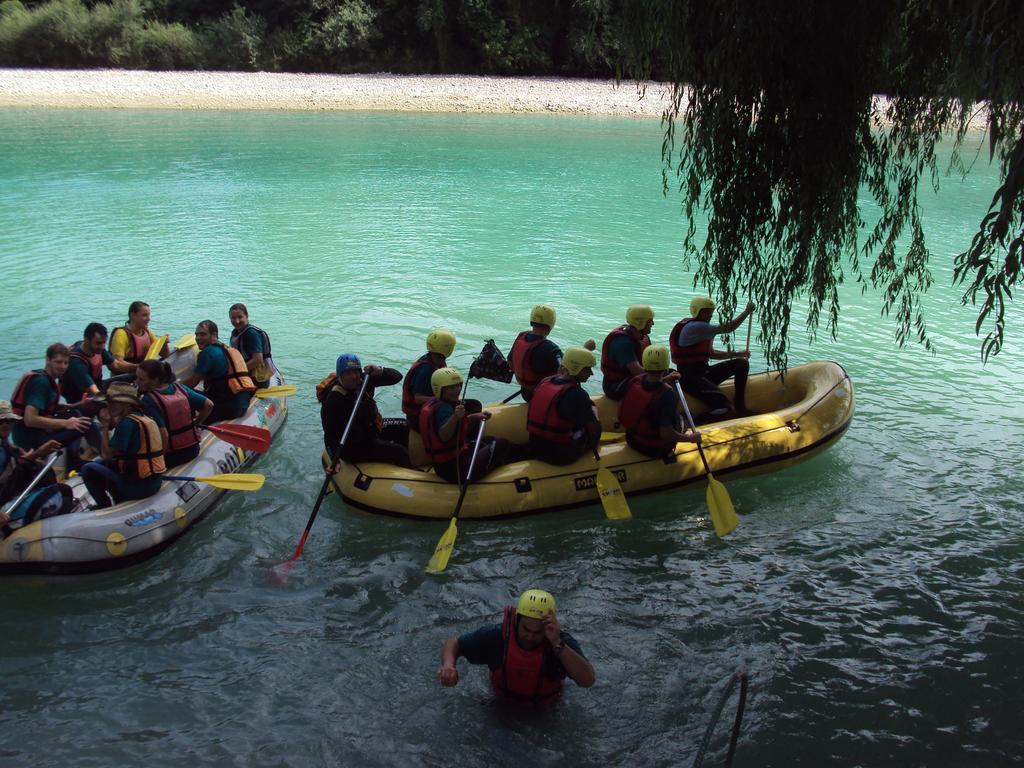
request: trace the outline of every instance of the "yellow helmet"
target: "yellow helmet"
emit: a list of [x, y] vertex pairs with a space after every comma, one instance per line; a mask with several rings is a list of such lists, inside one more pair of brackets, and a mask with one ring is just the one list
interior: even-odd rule
[[518, 615], [536, 619], [544, 619], [547, 615], [556, 613], [556, 605], [554, 597], [548, 592], [540, 589], [529, 589], [522, 593], [518, 600], [516, 611]]
[[435, 397], [440, 398], [442, 389], [448, 386], [455, 385], [461, 385], [463, 381], [460, 373], [455, 368], [446, 367], [435, 370], [432, 374], [430, 381], [432, 390]]
[[647, 347], [644, 351], [642, 357], [642, 366], [646, 371], [653, 372], [670, 371], [670, 356], [668, 348], [662, 345], [653, 345]]
[[627, 323], [637, 330], [642, 331], [646, 328], [647, 324], [654, 319], [654, 312], [651, 306], [647, 305], [632, 305], [627, 309], [626, 316]]
[[529, 322], [546, 325], [549, 329], [554, 327], [556, 319], [556, 312], [554, 308], [546, 304], [537, 304], [532, 309]]
[[597, 361], [593, 353], [586, 349], [578, 347], [571, 347], [566, 350], [562, 359], [562, 365], [569, 374], [575, 376], [585, 369], [594, 367]]
[[446, 329], [436, 329], [429, 333], [426, 340], [426, 347], [429, 352], [439, 354], [446, 358], [451, 355], [456, 344], [456, 339], [454, 334], [450, 331]]
[[690, 303], [690, 313], [691, 317], [696, 317], [702, 309], [714, 310], [716, 306], [715, 302], [709, 297], [701, 296], [699, 297], [694, 297]]

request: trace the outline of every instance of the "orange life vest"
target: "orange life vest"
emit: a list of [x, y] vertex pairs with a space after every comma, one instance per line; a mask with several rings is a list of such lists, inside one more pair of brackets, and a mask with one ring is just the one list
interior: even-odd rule
[[139, 442], [139, 448], [136, 454], [119, 457], [119, 470], [123, 475], [140, 479], [145, 479], [153, 475], [160, 475], [165, 473], [166, 469], [163, 457], [164, 449], [159, 430], [153, 418], [138, 414], [130, 414], [126, 418], [130, 419], [138, 424]]
[[554, 677], [545, 673], [550, 664], [551, 655], [546, 639], [537, 649], [525, 650], [518, 644], [515, 625], [516, 610], [515, 606], [506, 606], [504, 613], [502, 635], [504, 647], [502, 665], [491, 673], [491, 684], [497, 694], [504, 697], [536, 704], [544, 704], [554, 702], [561, 696], [564, 685], [562, 677]]
[[231, 396], [244, 392], [254, 392], [257, 388], [249, 374], [247, 366], [239, 351], [219, 341], [215, 343], [226, 355], [228, 372], [222, 376], [206, 378], [206, 385], [215, 384], [218, 390], [225, 384]]

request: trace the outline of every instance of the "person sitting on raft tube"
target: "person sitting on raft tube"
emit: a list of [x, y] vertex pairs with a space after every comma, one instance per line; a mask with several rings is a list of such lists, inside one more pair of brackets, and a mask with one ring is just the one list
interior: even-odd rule
[[44, 369], [36, 369], [25, 373], [18, 382], [10, 399], [13, 413], [22, 418], [14, 423], [12, 437], [14, 443], [24, 450], [32, 450], [51, 440], [55, 440], [69, 448], [69, 459], [77, 458], [77, 443], [92, 425], [92, 419], [84, 416], [61, 417], [57, 415], [59, 411], [67, 409], [59, 404], [60, 396], [59, 380], [65, 375], [69, 362], [69, 349], [60, 342], [49, 345], [46, 351], [46, 363]]
[[[431, 385], [434, 396], [420, 410], [420, 432], [424, 447], [437, 475], [450, 482], [456, 483], [476, 481], [501, 465], [524, 458], [517, 447], [505, 439], [488, 436], [479, 437], [480, 424], [491, 416], [490, 412], [481, 410], [479, 402], [459, 400], [463, 378], [455, 368], [441, 368], [431, 375]], [[472, 458], [474, 443], [481, 440], [471, 475], [467, 476]]]
[[445, 366], [446, 359], [453, 353], [456, 342], [455, 334], [446, 329], [437, 329], [430, 332], [426, 339], [427, 352], [414, 362], [404, 377], [403, 384], [401, 409], [407, 418], [409, 428], [417, 433], [420, 429], [419, 413], [423, 405], [434, 397], [430, 383], [433, 372]]
[[[333, 459], [351, 417], [352, 423], [339, 455], [340, 459], [347, 462], [383, 462], [414, 469], [407, 450], [408, 430], [405, 421], [385, 426], [374, 396], [375, 388], [383, 386], [393, 386], [402, 380], [402, 374], [395, 369], [372, 365], [362, 366], [358, 356], [344, 352], [337, 358], [335, 380], [323, 399], [320, 413], [326, 450]], [[365, 376], [369, 380], [353, 419], [352, 414]]]
[[102, 435], [101, 459], [88, 462], [81, 468], [81, 475], [89, 493], [95, 501], [95, 508], [104, 508], [123, 501], [146, 498], [155, 494], [160, 489], [161, 477], [165, 472], [164, 447], [159, 427], [153, 419], [145, 415], [135, 384], [113, 382], [105, 394], [96, 398], [107, 404], [98, 417], [103, 428]]
[[614, 400], [621, 400], [632, 377], [645, 373], [641, 364], [642, 353], [650, 344], [649, 333], [654, 323], [654, 310], [648, 305], [633, 305], [627, 308], [626, 317], [627, 323], [613, 330], [604, 340], [601, 352], [601, 369], [603, 376], [602, 387], [605, 395]]
[[648, 456], [661, 457], [672, 452], [678, 442], [701, 443], [700, 432], [688, 429], [683, 432], [678, 397], [673, 385], [679, 378], [679, 373], [670, 370], [669, 350], [664, 345], [653, 345], [644, 350], [642, 360], [645, 373], [632, 379], [619, 406], [618, 418], [626, 433], [626, 442], [634, 449]]
[[560, 698], [567, 676], [582, 688], [592, 687], [596, 678], [593, 667], [583, 654], [580, 645], [569, 633], [562, 631], [557, 617], [555, 600], [549, 592], [531, 588], [520, 596], [516, 606], [506, 606], [502, 623], [480, 628], [473, 632], [450, 637], [443, 643], [441, 665], [436, 674], [437, 680], [445, 687], [456, 686], [459, 681], [457, 658], [464, 657], [472, 664], [488, 664], [492, 686], [498, 698], [534, 705], [552, 704]]
[[[724, 419], [734, 407], [717, 385], [734, 376], [735, 392], [735, 412], [737, 416], [751, 415], [745, 404], [745, 391], [749, 369], [749, 350], [732, 352], [716, 350], [713, 345], [713, 336], [733, 332], [754, 311], [755, 305], [749, 301], [745, 309], [733, 319], [714, 325], [710, 321], [716, 305], [710, 297], [694, 297], [690, 304], [690, 317], [679, 320], [670, 334], [670, 347], [672, 359], [681, 375], [681, 385], [684, 391], [709, 406], [708, 420]], [[726, 361], [709, 367], [709, 359]]]
[[107, 328], [102, 323], [92, 322], [87, 325], [83, 334], [83, 339], [72, 345], [69, 350], [70, 359], [68, 367], [60, 382], [63, 396], [68, 403], [77, 403], [100, 392], [103, 384], [103, 367], [106, 366], [113, 374], [134, 374], [137, 364], [116, 358], [106, 349], [108, 338]]
[[[557, 373], [561, 364], [562, 352], [548, 337], [555, 324], [557, 311], [549, 305], [539, 304], [533, 307], [530, 316], [531, 330], [522, 332], [518, 335], [511, 348], [508, 357], [522, 396], [526, 403], [530, 401], [537, 385], [544, 379]], [[594, 340], [590, 339], [582, 346], [591, 351], [597, 348]]]
[[248, 312], [245, 304], [235, 303], [229, 309], [229, 318], [233, 328], [230, 340], [230, 346], [238, 350], [243, 358], [254, 382], [258, 388], [267, 388], [275, 370], [271, 355], [271, 344], [268, 334], [263, 330], [249, 323]]
[[593, 450], [600, 438], [601, 428], [594, 405], [581, 385], [591, 377], [596, 360], [592, 351], [577, 347], [566, 349], [558, 374], [544, 380], [539, 384], [529, 405], [527, 416], [527, 429], [529, 436], [529, 453], [532, 458], [556, 465], [569, 465]]
[[239, 351], [220, 342], [218, 337], [219, 329], [213, 320], [204, 320], [198, 324], [195, 331], [196, 341], [200, 349], [193, 374], [182, 382], [193, 389], [202, 381], [203, 394], [214, 402], [214, 408], [206, 422], [210, 423], [237, 418], [245, 413], [256, 387], [250, 376], [245, 363]]
[[[58, 441], [50, 439], [34, 450], [26, 451], [11, 443], [9, 438], [14, 424], [22, 420], [21, 416], [15, 414], [9, 401], [0, 400], [0, 506], [18, 496], [29, 485], [41, 468], [41, 459], [62, 447]], [[55, 476], [42, 480], [43, 484], [50, 484], [57, 481]]]
[[144, 414], [154, 420], [161, 432], [161, 438], [165, 447], [164, 463], [168, 467], [175, 467], [193, 460], [199, 456], [201, 436], [199, 428], [211, 414], [214, 408], [213, 401], [192, 389], [178, 382], [171, 366], [164, 361], [149, 360], [138, 364], [136, 381]]
[[[156, 341], [157, 337], [149, 328], [151, 310], [147, 303], [140, 301], [133, 301], [129, 308], [129, 321], [122, 326], [115, 328], [110, 337], [110, 345], [109, 350], [115, 359], [131, 363], [140, 363], [145, 359], [150, 346]], [[165, 345], [159, 356], [164, 357], [169, 353]]]

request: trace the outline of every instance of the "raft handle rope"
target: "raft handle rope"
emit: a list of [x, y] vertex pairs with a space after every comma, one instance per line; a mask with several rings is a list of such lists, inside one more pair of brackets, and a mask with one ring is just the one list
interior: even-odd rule
[[712, 735], [720, 717], [724, 706], [737, 682], [741, 684], [735, 719], [731, 735], [725, 764], [726, 768], [730, 768], [734, 755], [744, 711], [748, 686], [748, 676], [745, 670], [740, 670], [731, 677], [716, 706], [709, 724], [694, 760], [693, 768], [699, 768], [703, 765], [704, 757]]

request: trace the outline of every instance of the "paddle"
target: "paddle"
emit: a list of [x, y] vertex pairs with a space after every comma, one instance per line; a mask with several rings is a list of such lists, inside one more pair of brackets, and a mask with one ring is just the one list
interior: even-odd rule
[[263, 388], [259, 388], [254, 392], [254, 396], [261, 399], [287, 397], [296, 394], [298, 388], [293, 384], [280, 385]]
[[62, 452], [62, 450], [57, 450], [51, 455], [42, 468], [14, 502], [7, 506], [7, 510], [12, 511], [23, 501], [39, 482], [56, 461]]
[[157, 358], [168, 340], [168, 336], [166, 334], [158, 337], [151, 343], [144, 357], [144, 360], [152, 360]]
[[192, 481], [205, 483], [214, 487], [228, 490], [251, 491], [259, 490], [264, 485], [265, 476], [261, 474], [253, 474], [240, 473], [236, 474], [221, 474], [203, 477], [181, 476], [161, 475], [162, 480], [178, 481], [183, 482]]
[[299, 543], [291, 559], [277, 566], [272, 572], [278, 583], [283, 584], [288, 574], [301, 554], [319, 510], [330, 486], [330, 482], [337, 468], [340, 458], [341, 450], [345, 443], [356, 414], [363, 400], [363, 396], [369, 382], [370, 376], [364, 375], [363, 382], [342, 436], [331, 457], [331, 463], [308, 521]]
[[197, 345], [196, 337], [194, 333], [189, 333], [182, 336], [177, 342], [174, 349], [182, 349]]
[[[716, 533], [719, 537], [723, 537], [736, 528], [739, 523], [730, 497], [724, 485], [713, 477], [711, 470], [704, 454], [702, 446], [698, 443], [697, 448], [707, 475], [708, 483], [706, 498]], [[683, 406], [689, 428], [695, 430], [695, 425], [682, 389], [677, 380], [675, 386], [677, 394]]]
[[596, 482], [601, 502], [607, 518], [613, 520], [627, 520], [632, 518], [631, 511], [619, 481], [611, 471], [601, 465], [600, 453], [595, 445], [593, 451], [597, 466]]
[[446, 569], [457, 535], [457, 519], [462, 507], [470, 481], [478, 452], [482, 439], [486, 420], [482, 420], [478, 431], [465, 481], [462, 485], [460, 492], [449, 526], [440, 539], [425, 569], [427, 573], [438, 574]]
[[209, 431], [224, 441], [253, 452], [264, 453], [269, 449], [271, 442], [271, 436], [269, 431], [261, 427], [241, 425], [222, 424], [224, 425], [200, 425], [201, 428]]

